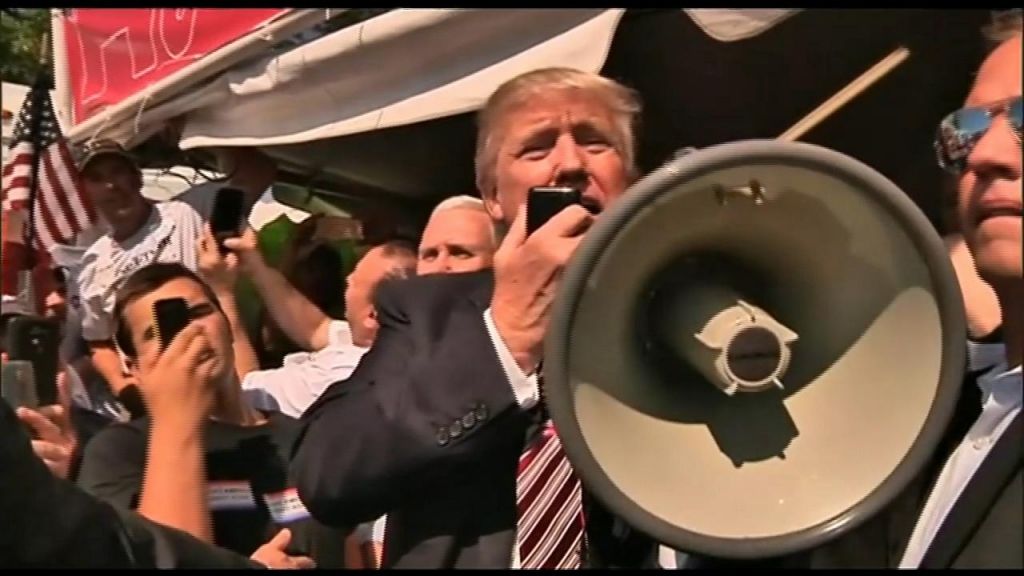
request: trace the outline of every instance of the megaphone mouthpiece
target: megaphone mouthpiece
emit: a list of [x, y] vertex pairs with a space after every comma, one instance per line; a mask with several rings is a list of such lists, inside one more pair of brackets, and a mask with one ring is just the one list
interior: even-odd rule
[[723, 392], [731, 396], [738, 391], [753, 392], [782, 387], [780, 383], [789, 364], [791, 354], [789, 345], [798, 339], [797, 334], [773, 318], [764, 310], [747, 302], [726, 284], [704, 280], [689, 283], [673, 295], [665, 314], [657, 315], [663, 319], [662, 335], [669, 347]]

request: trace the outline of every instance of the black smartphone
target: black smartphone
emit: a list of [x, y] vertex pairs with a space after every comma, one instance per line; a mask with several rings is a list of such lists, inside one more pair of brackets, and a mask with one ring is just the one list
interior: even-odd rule
[[58, 403], [57, 379], [59, 366], [60, 324], [54, 320], [31, 316], [17, 316], [8, 322], [8, 358], [12, 361], [26, 361], [31, 364], [35, 389], [35, 399], [40, 407]]
[[212, 233], [222, 253], [226, 251], [223, 245], [224, 240], [239, 235], [243, 217], [245, 194], [241, 189], [226, 187], [219, 190], [216, 194], [209, 222]]
[[527, 234], [531, 235], [555, 215], [570, 205], [581, 203], [582, 194], [579, 190], [569, 187], [535, 187], [530, 189], [527, 199]]
[[154, 324], [161, 352], [164, 351], [177, 334], [181, 332], [190, 322], [190, 311], [187, 301], [182, 298], [170, 298], [154, 302]]

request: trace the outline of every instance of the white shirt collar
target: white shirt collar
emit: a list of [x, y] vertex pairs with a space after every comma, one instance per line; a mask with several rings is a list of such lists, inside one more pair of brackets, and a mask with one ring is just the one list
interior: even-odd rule
[[987, 403], [990, 399], [995, 402], [1001, 404], [1008, 402], [1020, 402], [1022, 394], [1022, 366], [1009, 368], [1004, 360], [977, 378], [977, 383], [983, 394], [983, 403]]
[[1002, 343], [997, 343], [977, 342], [968, 340], [968, 371], [972, 372], [976, 372], [1005, 363], [1005, 345]]

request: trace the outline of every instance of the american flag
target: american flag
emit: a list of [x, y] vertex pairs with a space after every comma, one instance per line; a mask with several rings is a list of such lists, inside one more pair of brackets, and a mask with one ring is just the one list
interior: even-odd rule
[[[24, 210], [32, 215], [32, 244], [35, 249], [47, 251], [55, 244], [68, 244], [77, 234], [97, 223], [97, 213], [84, 192], [74, 160], [57, 120], [46, 82], [37, 81], [27, 95], [17, 118], [6, 165], [2, 172], [2, 205], [4, 211]], [[38, 153], [38, 184], [34, 198], [30, 199], [33, 161]], [[39, 119], [35, 126], [32, 119]], [[30, 200], [35, 204], [29, 209]]]

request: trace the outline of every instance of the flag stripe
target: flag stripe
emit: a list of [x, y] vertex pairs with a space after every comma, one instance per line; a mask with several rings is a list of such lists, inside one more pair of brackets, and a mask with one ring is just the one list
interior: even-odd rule
[[[70, 243], [75, 236], [97, 223], [97, 214], [82, 186], [71, 152], [59, 126], [50, 96], [44, 82], [37, 82], [26, 97], [16, 122], [8, 162], [2, 170], [2, 208], [6, 211], [25, 211], [31, 213], [32, 248], [48, 252], [54, 244]], [[36, 190], [32, 190], [32, 167], [34, 161], [38, 161], [37, 183]], [[4, 238], [8, 241], [23, 242], [24, 238]]]
[[65, 195], [52, 193], [56, 190], [63, 190], [61, 179], [58, 173], [59, 167], [55, 167], [51, 161], [52, 154], [49, 150], [44, 157], [41, 168], [41, 182], [40, 191], [47, 193], [42, 202], [57, 208], [50, 214], [58, 228], [59, 237], [68, 238], [75, 236], [73, 228], [77, 224], [74, 213]]
[[[84, 215], [84, 222], [79, 217], [78, 226], [84, 230], [98, 221], [98, 216], [91, 202], [85, 201], [84, 189], [77, 169], [60, 171], [62, 185], [67, 189], [79, 190], [80, 194], [73, 194], [69, 195], [74, 207], [74, 214], [78, 217]], [[55, 160], [64, 166], [75, 167], [75, 161], [67, 145], [58, 147], [59, 157]]]

